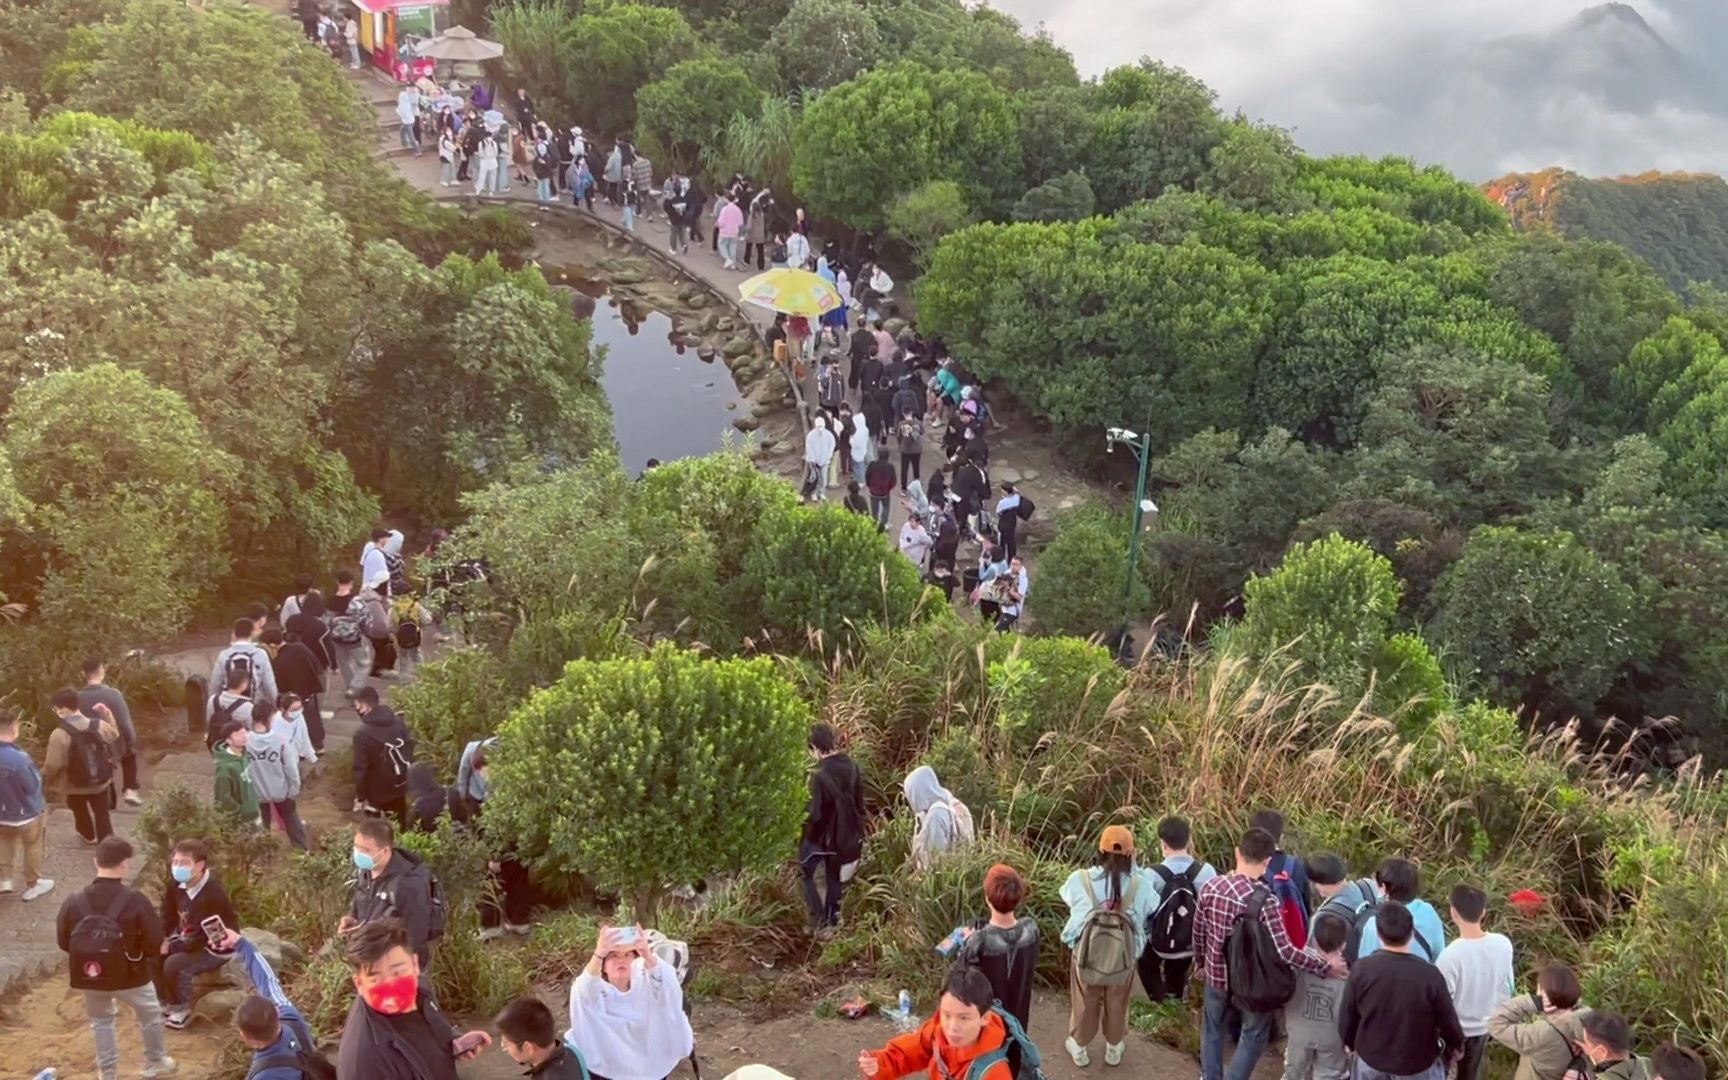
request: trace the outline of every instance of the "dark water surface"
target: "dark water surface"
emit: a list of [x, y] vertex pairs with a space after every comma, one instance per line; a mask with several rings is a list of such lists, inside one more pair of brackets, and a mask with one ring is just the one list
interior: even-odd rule
[[[721, 361], [703, 362], [694, 350], [671, 342], [672, 322], [667, 316], [607, 297], [602, 287], [581, 282], [579, 269], [569, 268], [570, 282], [598, 301], [592, 318], [594, 343], [607, 347], [601, 380], [611, 408], [623, 466], [632, 474], [640, 472], [650, 457], [666, 461], [719, 450], [726, 432], [741, 438], [731, 421], [749, 406], [741, 403], [728, 369]], [[557, 282], [559, 273], [554, 269], [547, 277]]]

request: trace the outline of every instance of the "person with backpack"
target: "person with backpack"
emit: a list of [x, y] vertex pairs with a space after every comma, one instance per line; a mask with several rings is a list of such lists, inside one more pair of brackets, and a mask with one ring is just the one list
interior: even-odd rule
[[1218, 874], [1210, 864], [1196, 859], [1190, 851], [1192, 840], [1190, 823], [1174, 815], [1161, 820], [1157, 829], [1163, 861], [1149, 868], [1150, 914], [1146, 926], [1147, 943], [1138, 960], [1138, 973], [1150, 1001], [1181, 1000], [1186, 992], [1194, 957], [1192, 934], [1199, 889]]
[[[299, 640], [298, 635], [285, 635], [281, 629], [273, 627], [265, 631], [263, 642], [267, 649], [272, 650], [272, 665], [277, 677], [279, 692], [277, 697], [263, 700], [260, 704], [276, 705], [284, 695], [295, 694], [303, 701], [316, 702], [324, 691], [324, 674], [327, 669], [324, 657]], [[322, 717], [314, 710], [308, 729], [308, 738], [311, 734], [310, 723], [315, 723], [318, 745], [323, 743]]]
[[231, 720], [222, 726], [214, 751], [213, 804], [217, 810], [225, 812], [242, 821], [258, 820], [260, 816], [260, 802], [247, 756], [247, 749], [251, 736], [250, 726]]
[[361, 628], [370, 646], [370, 663], [367, 678], [396, 678], [395, 628], [392, 622], [386, 597], [388, 586], [388, 573], [378, 573], [367, 580], [350, 608], [351, 613], [358, 614]]
[[316, 1041], [304, 1017], [286, 996], [273, 969], [255, 946], [234, 928], [229, 928], [221, 946], [241, 961], [253, 990], [235, 1010], [235, 1025], [241, 1041], [253, 1054], [244, 1080], [336, 1080], [335, 1066], [316, 1048]]
[[581, 1054], [574, 1044], [558, 1037], [554, 1014], [539, 998], [528, 996], [511, 1000], [495, 1018], [494, 1025], [499, 1031], [501, 1048], [510, 1059], [527, 1069], [525, 1076], [547, 1080], [591, 1080], [591, 1075]]
[[890, 1080], [917, 1075], [929, 1076], [930, 1080], [1013, 1080], [1007, 1053], [1010, 1040], [1021, 1046], [1022, 1060], [1036, 1067], [1039, 1063], [1038, 1053], [1011, 1014], [994, 1005], [990, 983], [981, 972], [969, 967], [954, 967], [946, 976], [936, 1013], [916, 1031], [895, 1038], [879, 1051], [861, 1051], [858, 1060], [859, 1071], [866, 1080]]
[[[915, 401], [896, 410], [899, 420], [895, 427], [895, 434], [900, 455], [900, 490], [903, 495], [907, 490], [909, 482], [921, 479], [921, 460], [925, 435], [925, 427], [920, 417], [916, 415], [917, 403]], [[903, 386], [907, 381], [904, 377], [901, 381]], [[896, 406], [903, 404], [896, 399]]]
[[1576, 973], [1565, 964], [1549, 964], [1538, 974], [1536, 993], [1514, 997], [1500, 1006], [1488, 1020], [1488, 1036], [1520, 1056], [1514, 1080], [1564, 1080], [1566, 1073], [1581, 1063], [1577, 1048], [1583, 1036], [1583, 1022], [1593, 1011], [1581, 1005], [1582, 989]]
[[212, 687], [231, 687], [230, 676], [242, 670], [246, 673], [255, 700], [274, 701], [279, 693], [272, 663], [264, 648], [252, 639], [258, 627], [252, 618], [242, 617], [233, 623], [231, 644], [219, 653], [213, 666], [208, 685]]
[[[1203, 1080], [1249, 1080], [1269, 1040], [1275, 1016], [1295, 993], [1295, 970], [1342, 979], [1348, 971], [1341, 958], [1329, 960], [1297, 948], [1289, 938], [1277, 904], [1264, 880], [1277, 844], [1266, 830], [1253, 826], [1244, 833], [1235, 850], [1235, 869], [1208, 881], [1199, 891], [1192, 943], [1205, 985], [1201, 1056]], [[1234, 1017], [1240, 1016], [1241, 1034], [1226, 1074], [1224, 1045]]]
[[396, 650], [396, 670], [399, 677], [410, 678], [420, 665], [424, 628], [430, 624], [431, 618], [424, 606], [412, 595], [402, 594], [390, 602], [390, 614], [394, 627], [394, 643]]
[[131, 877], [132, 846], [122, 838], [110, 836], [95, 845], [95, 881], [65, 899], [55, 920], [58, 949], [68, 954], [70, 988], [81, 993], [95, 1042], [97, 1075], [102, 1080], [117, 1080], [120, 1055], [115, 1026], [118, 1004], [126, 1004], [138, 1022], [145, 1062], [138, 1076], [150, 1078], [173, 1074], [177, 1063], [167, 1054], [162, 1012], [151, 976], [151, 958], [161, 952], [162, 926], [147, 897], [125, 884]]
[[411, 947], [410, 933], [397, 918], [381, 918], [354, 929], [345, 943], [345, 954], [357, 996], [345, 1020], [337, 1056], [337, 1074], [344, 1080], [459, 1080], [455, 1062], [472, 1060], [493, 1043], [490, 1034], [474, 1030], [458, 1036], [447, 1015], [438, 1007], [424, 963]]
[[1145, 930], [1150, 916], [1153, 893], [1146, 871], [1136, 867], [1134, 833], [1123, 825], [1109, 825], [1102, 831], [1098, 844], [1098, 864], [1073, 871], [1060, 890], [1070, 912], [1061, 937], [1073, 953], [1070, 971], [1071, 1011], [1065, 1048], [1077, 1067], [1085, 1068], [1090, 1062], [1088, 1045], [1103, 1026], [1106, 1065], [1120, 1065], [1126, 1046], [1128, 1004], [1138, 960], [1146, 943]]
[[207, 702], [206, 747], [213, 753], [223, 738], [222, 733], [231, 722], [238, 722], [243, 726], [249, 726], [255, 703], [251, 695], [251, 681], [248, 668], [238, 667], [226, 673], [226, 683]]
[[356, 824], [352, 855], [357, 874], [348, 913], [341, 918], [336, 931], [344, 936], [373, 922], [386, 919], [397, 920], [408, 935], [410, 950], [424, 968], [429, 962], [431, 942], [442, 936], [445, 915], [441, 893], [430, 869], [414, 853], [394, 847], [394, 831], [387, 820], [369, 817]]
[[937, 858], [956, 848], [971, 844], [977, 835], [970, 810], [940, 783], [934, 770], [928, 766], [920, 766], [907, 776], [903, 783], [903, 791], [916, 816], [916, 825], [911, 847], [915, 868], [927, 871]]
[[[1336, 919], [1344, 923], [1348, 937], [1354, 936], [1356, 928], [1378, 899], [1378, 891], [1372, 878], [1349, 879], [1347, 866], [1340, 857], [1330, 852], [1319, 852], [1305, 860], [1304, 867], [1311, 886], [1320, 901], [1313, 911], [1309, 926], [1323, 917]], [[1345, 957], [1347, 964], [1355, 959], [1346, 943]]]
[[1017, 555], [1017, 529], [1020, 521], [1031, 516], [1031, 502], [1018, 493], [1015, 484], [1005, 481], [998, 484], [1002, 493], [995, 508], [1000, 543], [1010, 559]]
[[375, 528], [371, 531], [369, 540], [363, 547], [359, 557], [359, 582], [371, 582], [381, 573], [388, 581], [389, 567], [384, 550], [390, 539], [391, 531], [383, 528]]
[[119, 729], [105, 704], [94, 705], [94, 717], [81, 713], [78, 692], [69, 687], [55, 691], [50, 703], [58, 722], [49, 735], [41, 777], [46, 788], [60, 780], [67, 804], [74, 816], [76, 830], [86, 843], [93, 846], [113, 833], [110, 811], [111, 784], [115, 774], [115, 759], [120, 740]]
[[352, 771], [356, 794], [356, 810], [370, 809], [377, 813], [390, 815], [399, 827], [406, 827], [408, 774], [414, 759], [414, 739], [401, 718], [390, 707], [380, 704], [377, 690], [367, 685], [356, 696], [354, 705], [363, 722], [352, 743]]
[[1482, 924], [1488, 903], [1484, 891], [1464, 884], [1454, 887], [1450, 896], [1450, 915], [1461, 935], [1444, 949], [1436, 965], [1446, 981], [1465, 1035], [1464, 1051], [1457, 1070], [1457, 1080], [1480, 1080], [1487, 1036], [1487, 1019], [1515, 992], [1514, 946], [1506, 935], [1483, 931]]
[[1433, 964], [1410, 955], [1410, 947], [1416, 935], [1416, 923], [1405, 906], [1393, 899], [1380, 907], [1379, 920], [1384, 946], [1351, 969], [1338, 1012], [1338, 1034], [1347, 1050], [1356, 1056], [1355, 1080], [1398, 1080], [1405, 1077], [1445, 1080], [1447, 1066], [1464, 1053], [1464, 1034], [1444, 978]]
[[1632, 1054], [1631, 1030], [1625, 1018], [1617, 1013], [1595, 1010], [1582, 1021], [1583, 1033], [1580, 1046], [1591, 1066], [1585, 1080], [1651, 1080], [1651, 1063]]
[[207, 919], [218, 918], [227, 929], [239, 928], [240, 920], [223, 886], [211, 868], [209, 846], [201, 840], [187, 839], [177, 842], [170, 853], [170, 885], [165, 889], [160, 909], [161, 925], [166, 932], [158, 950], [161, 958], [155, 973], [156, 991], [163, 1005], [166, 1027], [177, 1030], [187, 1027], [195, 977], [224, 965], [232, 955], [212, 949], [211, 940], [202, 926]]
[[327, 600], [329, 636], [327, 642], [345, 688], [345, 696], [352, 700], [365, 685], [370, 658], [362, 620], [363, 609], [358, 602], [359, 595], [352, 572], [341, 570], [334, 575], [338, 587]]
[[[1028, 890], [1025, 880], [1011, 866], [997, 863], [985, 873], [984, 895], [989, 917], [964, 928], [964, 937], [954, 956], [954, 965], [976, 968], [989, 980], [994, 998], [1025, 1030], [1030, 1028], [1030, 1008], [1041, 940], [1037, 919], [1018, 917], [1016, 913]], [[1010, 1051], [1010, 1070], [1018, 1077], [1020, 1063], [1016, 1053]]]
[[278, 823], [293, 846], [300, 851], [308, 850], [308, 839], [305, 827], [298, 814], [296, 801], [301, 791], [300, 754], [292, 744], [288, 733], [278, 722], [277, 708], [273, 705], [262, 705], [254, 711], [244, 749], [247, 776], [253, 786], [258, 805], [258, 817], [265, 831], [270, 831], [273, 822]]
[[1282, 847], [1285, 824], [1283, 813], [1270, 809], [1257, 812], [1250, 821], [1252, 825], [1264, 830], [1272, 836], [1277, 847], [1269, 864], [1266, 881], [1279, 905], [1279, 912], [1292, 943], [1299, 948], [1306, 946], [1311, 907], [1309, 883], [1303, 861], [1287, 852]]
[[106, 684], [106, 668], [103, 658], [91, 656], [85, 659], [81, 666], [87, 683], [79, 692], [80, 710], [87, 715], [96, 715], [93, 710], [99, 704], [106, 706], [120, 732], [117, 761], [121, 774], [122, 799], [130, 806], [139, 806], [143, 802], [140, 790], [138, 759], [139, 743], [128, 705], [121, 691]]
[[[837, 925], [844, 884], [861, 855], [864, 832], [864, 807], [860, 771], [841, 747], [831, 726], [819, 723], [811, 726], [807, 747], [816, 764], [810, 779], [810, 797], [798, 855], [803, 879], [805, 899], [812, 925], [819, 931]], [[822, 871], [823, 886], [819, 894], [816, 882], [818, 869]]]
[[41, 876], [47, 809], [41, 774], [27, 752], [17, 746], [20, 733], [19, 712], [14, 709], [0, 706], [0, 896], [15, 891], [14, 867], [22, 871], [24, 889], [20, 900], [28, 902], [38, 899], [54, 889], [55, 880]]
[[[1444, 927], [1436, 910], [1418, 895], [1420, 881], [1418, 868], [1409, 860], [1399, 857], [1388, 857], [1376, 869], [1375, 880], [1380, 903], [1394, 901], [1407, 906], [1415, 922], [1415, 935], [1411, 950], [1412, 954], [1432, 964], [1436, 962], [1446, 946]], [[1358, 916], [1355, 940], [1345, 948], [1347, 961], [1352, 964], [1370, 955], [1380, 947], [1376, 915], [1378, 906]]]

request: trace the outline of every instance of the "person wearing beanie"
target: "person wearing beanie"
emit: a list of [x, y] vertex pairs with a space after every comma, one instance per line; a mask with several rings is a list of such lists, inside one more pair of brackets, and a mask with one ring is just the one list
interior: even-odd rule
[[[1105, 1042], [1105, 1064], [1113, 1066], [1121, 1063], [1126, 1045], [1127, 1013], [1137, 962], [1146, 944], [1146, 927], [1156, 893], [1146, 871], [1135, 866], [1135, 836], [1125, 825], [1110, 825], [1100, 833], [1097, 865], [1073, 871], [1059, 894], [1069, 907], [1069, 917], [1060, 936], [1073, 953], [1070, 971], [1071, 1012], [1065, 1048], [1076, 1065], [1084, 1069], [1090, 1062], [1088, 1045], [1102, 1026]], [[1117, 949], [1119, 925], [1126, 921], [1126, 938]]]

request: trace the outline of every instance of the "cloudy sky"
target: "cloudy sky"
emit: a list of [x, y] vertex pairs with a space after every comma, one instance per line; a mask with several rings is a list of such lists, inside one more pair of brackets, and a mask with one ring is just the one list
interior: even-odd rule
[[1222, 107], [1293, 129], [1299, 144], [1314, 152], [1402, 153], [1445, 164], [1472, 180], [1557, 164], [1591, 175], [1634, 173], [1654, 168], [1728, 171], [1728, 97], [1713, 70], [1728, 49], [1728, 3], [1723, 0], [1635, 0], [1633, 5], [1663, 41], [1700, 62], [1696, 69], [1620, 19], [1588, 31], [1562, 32], [1592, 0], [1443, 0], [992, 0], [1030, 26], [1042, 21], [1087, 75], [1149, 55], [1184, 67], [1217, 89]]

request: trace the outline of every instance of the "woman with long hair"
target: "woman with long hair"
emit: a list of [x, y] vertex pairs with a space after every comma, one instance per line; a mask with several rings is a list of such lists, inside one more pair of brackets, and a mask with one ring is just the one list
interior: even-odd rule
[[1145, 946], [1147, 922], [1156, 893], [1135, 863], [1135, 838], [1126, 826], [1110, 825], [1101, 833], [1096, 866], [1075, 870], [1062, 887], [1061, 896], [1071, 911], [1060, 937], [1073, 952], [1070, 971], [1071, 1013], [1065, 1047], [1078, 1068], [1090, 1064], [1088, 1046], [1102, 1025], [1105, 1041], [1105, 1063], [1114, 1066], [1121, 1062], [1126, 1043], [1128, 1006], [1139, 954]]

